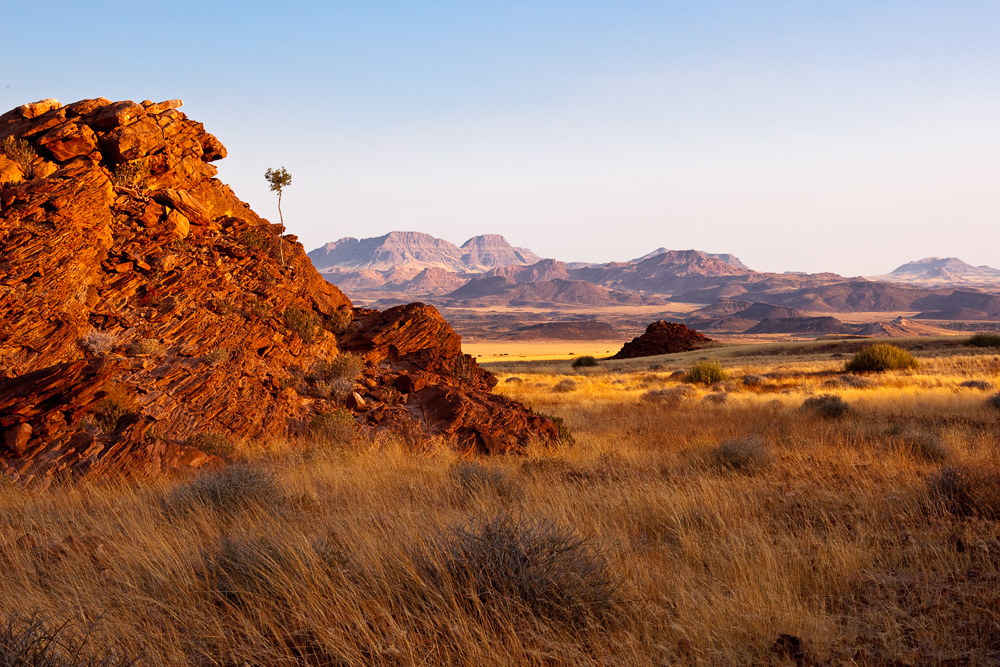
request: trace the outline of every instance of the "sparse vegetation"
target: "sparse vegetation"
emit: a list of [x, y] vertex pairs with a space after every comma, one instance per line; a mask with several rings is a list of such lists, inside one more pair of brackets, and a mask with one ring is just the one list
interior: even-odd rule
[[729, 376], [728, 372], [724, 369], [720, 362], [713, 360], [703, 360], [695, 363], [689, 370], [684, 377], [684, 381], [688, 383], [710, 385], [727, 380]]
[[846, 372], [883, 372], [891, 370], [907, 370], [919, 368], [919, 363], [913, 355], [897, 346], [889, 344], [877, 344], [865, 348], [855, 354], [853, 358], [845, 364]]
[[965, 343], [969, 346], [983, 348], [1000, 348], [1000, 334], [992, 333], [978, 333], [970, 337]]
[[360, 430], [354, 416], [346, 410], [338, 408], [328, 412], [318, 415], [310, 422], [309, 429], [310, 446], [309, 451], [312, 455], [321, 455], [344, 452], [357, 443], [360, 437]]
[[[227, 469], [151, 485], [113, 482], [25, 493], [16, 487], [0, 488], [0, 541], [4, 568], [0, 596], [7, 618], [40, 614], [66, 624], [64, 638], [86, 636], [88, 620], [103, 613], [100, 646], [125, 646], [152, 664], [421, 664], [506, 665], [769, 664], [997, 664], [1000, 650], [991, 639], [996, 624], [1000, 506], [1000, 411], [984, 407], [986, 394], [963, 388], [964, 382], [994, 381], [994, 354], [954, 345], [924, 349], [920, 372], [881, 376], [864, 388], [837, 382], [844, 361], [829, 353], [729, 356], [715, 348], [735, 379], [710, 388], [648, 372], [648, 360], [622, 370], [574, 374], [564, 362], [514, 365], [516, 375], [499, 370], [497, 392], [558, 416], [577, 438], [573, 447], [531, 443], [523, 455], [464, 459], [418, 428], [404, 435], [375, 434], [361, 446], [304, 442], [238, 443]], [[801, 405], [825, 392], [850, 405], [850, 418], [822, 420]], [[654, 396], [678, 388], [688, 396], [680, 409], [664, 409]], [[328, 418], [360, 434], [354, 415]], [[722, 387], [728, 399], [722, 408], [705, 402]], [[64, 654], [50, 664], [88, 664], [85, 650], [77, 663]], [[566, 378], [577, 384], [569, 394], [551, 391]], [[741, 379], [751, 373], [764, 378], [763, 386], [747, 386]], [[289, 368], [295, 383], [303, 382], [301, 369]]]

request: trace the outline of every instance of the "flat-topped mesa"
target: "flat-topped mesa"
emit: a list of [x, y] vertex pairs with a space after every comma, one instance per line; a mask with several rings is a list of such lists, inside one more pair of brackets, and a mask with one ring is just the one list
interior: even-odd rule
[[217, 458], [184, 444], [193, 435], [212, 432], [234, 440], [297, 437], [315, 416], [338, 406], [317, 390], [312, 371], [349, 349], [368, 360], [347, 401], [359, 424], [374, 429], [416, 421], [425, 431], [449, 436], [463, 450], [486, 452], [519, 450], [532, 438], [555, 438], [553, 424], [488, 391], [491, 378], [461, 351], [459, 339], [434, 308], [417, 304], [384, 312], [356, 311], [348, 298], [315, 271], [297, 240], [258, 216], [216, 177], [212, 162], [226, 156], [222, 143], [178, 110], [181, 101], [133, 103], [94, 99], [63, 106], [54, 100], [25, 105], [0, 116], [0, 469], [24, 483], [44, 484], [59, 472], [149, 475], [223, 463]]

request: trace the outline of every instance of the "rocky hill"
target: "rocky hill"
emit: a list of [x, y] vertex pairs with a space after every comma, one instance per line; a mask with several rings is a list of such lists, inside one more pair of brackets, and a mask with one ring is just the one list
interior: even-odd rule
[[484, 272], [494, 268], [522, 264], [534, 264], [542, 259], [529, 250], [511, 246], [502, 236], [491, 234], [473, 237], [459, 247], [447, 241], [424, 233], [395, 231], [379, 237], [360, 239], [344, 238], [309, 252], [308, 256], [318, 270], [332, 276], [353, 271], [385, 271], [407, 269], [414, 275], [427, 268], [435, 268], [455, 272]]
[[957, 258], [928, 257], [901, 265], [888, 274], [874, 277], [878, 280], [933, 286], [1000, 286], [1000, 270], [986, 266], [973, 266]]
[[[64, 106], [53, 100], [24, 105], [0, 116], [0, 438], [0, 469], [23, 484], [45, 485], [60, 475], [118, 474], [144, 476], [224, 464], [221, 459], [193, 445], [205, 434], [232, 439], [299, 438], [319, 415], [347, 407], [358, 429], [418, 429], [448, 438], [461, 450], [482, 452], [518, 450], [532, 438], [555, 439], [554, 424], [489, 391], [495, 380], [461, 352], [460, 339], [433, 307], [417, 303], [380, 312], [355, 308], [347, 297], [318, 274], [294, 236], [260, 218], [215, 177], [213, 162], [227, 155], [222, 143], [178, 110], [181, 102], [113, 102], [99, 97]], [[347, 351], [362, 358], [358, 372], [342, 378], [348, 385], [342, 396], [331, 395], [328, 381]]]

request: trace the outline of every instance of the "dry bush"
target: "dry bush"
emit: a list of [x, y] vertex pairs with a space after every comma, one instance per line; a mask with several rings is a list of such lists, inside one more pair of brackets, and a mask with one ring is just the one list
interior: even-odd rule
[[519, 496], [522, 489], [506, 470], [469, 461], [460, 461], [453, 466], [450, 471], [450, 476], [463, 496], [473, 496], [485, 493], [504, 499], [511, 499]]
[[760, 386], [764, 384], [765, 380], [761, 375], [753, 374], [749, 374], [744, 376], [742, 381], [744, 386], [751, 387], [756, 387]]
[[622, 582], [607, 559], [598, 551], [592, 541], [548, 519], [516, 516], [508, 512], [500, 512], [493, 516], [440, 534], [432, 538], [432, 555], [419, 564], [428, 579], [442, 585], [447, 581], [453, 582], [457, 594], [470, 612], [490, 622], [509, 623], [525, 616], [582, 627], [597, 623], [610, 622], [623, 608]]
[[284, 312], [284, 321], [287, 328], [298, 336], [304, 343], [308, 344], [314, 342], [321, 330], [321, 322], [319, 316], [311, 310], [298, 308], [294, 306], [287, 306]]
[[979, 465], [961, 464], [943, 467], [928, 478], [928, 487], [933, 498], [940, 502], [950, 512], [956, 515], [966, 517], [979, 517], [987, 519], [1000, 519], [1000, 469], [996, 465], [984, 464]]
[[223, 348], [214, 348], [207, 351], [198, 358], [209, 366], [215, 366], [220, 364], [229, 359], [229, 351]]
[[0, 667], [113, 667], [143, 664], [135, 655], [133, 651], [114, 640], [101, 635], [96, 624], [87, 625], [80, 631], [74, 631], [76, 625], [70, 621], [55, 621], [36, 614], [29, 617], [10, 615], [0, 626]]
[[131, 343], [128, 349], [128, 354], [132, 356], [144, 355], [147, 356], [161, 357], [165, 355], [167, 351], [166, 346], [160, 341], [156, 339], [139, 339]]
[[641, 395], [642, 401], [665, 407], [678, 407], [683, 401], [683, 400], [697, 394], [697, 390], [689, 385], [680, 385], [674, 387], [650, 390]]
[[119, 420], [127, 415], [133, 414], [136, 410], [136, 403], [125, 387], [119, 386], [114, 386], [106, 389], [104, 398], [97, 402], [92, 411], [94, 419], [99, 428], [106, 434], [113, 433], [117, 428]]
[[555, 384], [552, 389], [555, 393], [568, 393], [577, 390], [577, 382], [571, 379], [564, 379]]
[[202, 508], [227, 513], [234, 513], [253, 507], [273, 509], [282, 505], [284, 498], [274, 472], [258, 464], [244, 463], [235, 463], [218, 472], [204, 472], [170, 492], [164, 499], [165, 510], [174, 513], [187, 513]]
[[987, 405], [994, 408], [1000, 409], [1000, 393], [990, 396], [986, 401]]
[[936, 463], [942, 463], [952, 455], [939, 434], [915, 428], [910, 428], [902, 433], [896, 440], [895, 446], [899, 450], [910, 455], [919, 460]]
[[723, 441], [713, 448], [710, 453], [713, 461], [720, 469], [742, 473], [754, 473], [764, 470], [770, 466], [772, 457], [767, 445], [759, 438], [751, 437]]
[[841, 375], [841, 376], [827, 380], [822, 385], [826, 387], [852, 389], [865, 389], [872, 388], [876, 386], [872, 381], [866, 378], [855, 375]]
[[850, 405], [839, 396], [834, 394], [824, 394], [807, 398], [803, 403], [801, 407], [803, 411], [808, 412], [825, 419], [838, 419], [847, 414], [850, 410]]
[[106, 354], [112, 350], [118, 345], [119, 339], [117, 335], [110, 332], [91, 330], [80, 339], [80, 345], [84, 350], [92, 355], [102, 355]]

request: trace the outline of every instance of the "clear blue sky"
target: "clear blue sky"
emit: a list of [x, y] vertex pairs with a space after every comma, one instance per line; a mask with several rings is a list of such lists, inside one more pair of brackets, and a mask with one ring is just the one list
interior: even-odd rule
[[262, 177], [268, 167], [286, 166], [294, 177], [283, 204], [287, 226], [309, 249], [345, 236], [375, 236], [395, 229], [424, 231], [459, 243], [478, 233], [500, 233], [542, 255], [570, 261], [625, 260], [660, 246], [735, 253], [755, 269], [877, 274], [926, 255], [958, 256], [974, 264], [1000, 264], [1000, 1], [740, 1], [270, 2], [54, 2], [4, 2], [0, 63], [1, 109], [44, 98], [183, 99], [187, 115], [204, 123], [230, 149], [219, 175], [262, 215], [276, 220], [275, 200]]

